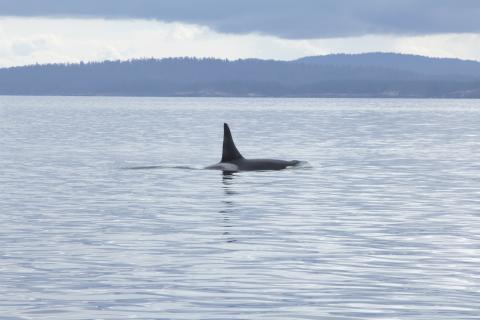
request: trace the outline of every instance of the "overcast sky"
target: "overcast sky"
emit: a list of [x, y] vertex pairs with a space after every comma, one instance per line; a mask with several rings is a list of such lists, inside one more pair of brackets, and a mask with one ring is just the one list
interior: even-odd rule
[[293, 59], [301, 56], [343, 52], [350, 53], [374, 51], [385, 51], [480, 60], [480, 1], [475, 0], [240, 0], [83, 0], [0, 0], [0, 67], [35, 63], [137, 58], [143, 57], [194, 56], [200, 57]]

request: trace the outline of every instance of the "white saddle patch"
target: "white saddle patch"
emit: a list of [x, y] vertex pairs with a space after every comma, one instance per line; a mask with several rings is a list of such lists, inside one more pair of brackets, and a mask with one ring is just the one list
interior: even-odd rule
[[213, 165], [206, 168], [207, 169], [214, 169], [226, 171], [230, 171], [235, 172], [233, 171], [238, 171], [238, 166], [234, 164], [230, 163], [219, 163], [214, 165]]

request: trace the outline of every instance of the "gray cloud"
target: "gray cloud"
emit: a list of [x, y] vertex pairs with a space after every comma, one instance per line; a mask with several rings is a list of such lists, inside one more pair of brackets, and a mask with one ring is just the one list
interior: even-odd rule
[[206, 25], [221, 32], [234, 33], [244, 33], [257, 32], [287, 38], [323, 38], [356, 36], [368, 34], [389, 34], [412, 35], [447, 33], [459, 33], [480, 32], [480, 1], [476, 0], [237, 0], [86, 0], [79, 1], [73, 0], [0, 0], [0, 16], [33, 16], [78, 17], [128, 18], [155, 19], [170, 22], [174, 21]]

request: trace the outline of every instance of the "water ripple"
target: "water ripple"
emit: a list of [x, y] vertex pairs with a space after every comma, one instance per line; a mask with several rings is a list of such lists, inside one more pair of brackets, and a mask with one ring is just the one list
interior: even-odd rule
[[[478, 319], [480, 308], [480, 213], [480, 141], [479, 137], [480, 115], [475, 101], [449, 100], [291, 99], [211, 99], [0, 97], [0, 218], [3, 226], [0, 236], [0, 311], [2, 319], [352, 319]], [[220, 160], [222, 122], [229, 121], [238, 146], [246, 156], [305, 159], [311, 166], [278, 172], [246, 172], [224, 175], [217, 171], [197, 170]]]

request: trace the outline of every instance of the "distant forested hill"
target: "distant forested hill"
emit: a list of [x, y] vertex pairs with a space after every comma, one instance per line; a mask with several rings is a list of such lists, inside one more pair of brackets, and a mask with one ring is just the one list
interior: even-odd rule
[[308, 57], [293, 61], [280, 61], [251, 59], [230, 61], [218, 59], [175, 58], [161, 59], [145, 59], [126, 61], [109, 61], [92, 63], [35, 65], [0, 69], [0, 94], [7, 95], [105, 95], [128, 96], [261, 96], [294, 97], [452, 97], [480, 98], [480, 62], [449, 59], [437, 59], [415, 56], [378, 53], [357, 55], [336, 55]]
[[334, 54], [322, 56], [315, 56], [300, 58], [296, 62], [315, 65], [346, 66], [380, 67], [426, 74], [444, 76], [472, 78], [480, 79], [480, 63], [476, 61], [454, 59], [448, 58], [433, 58], [416, 55], [411, 55], [391, 53], [377, 53], [351, 54]]

